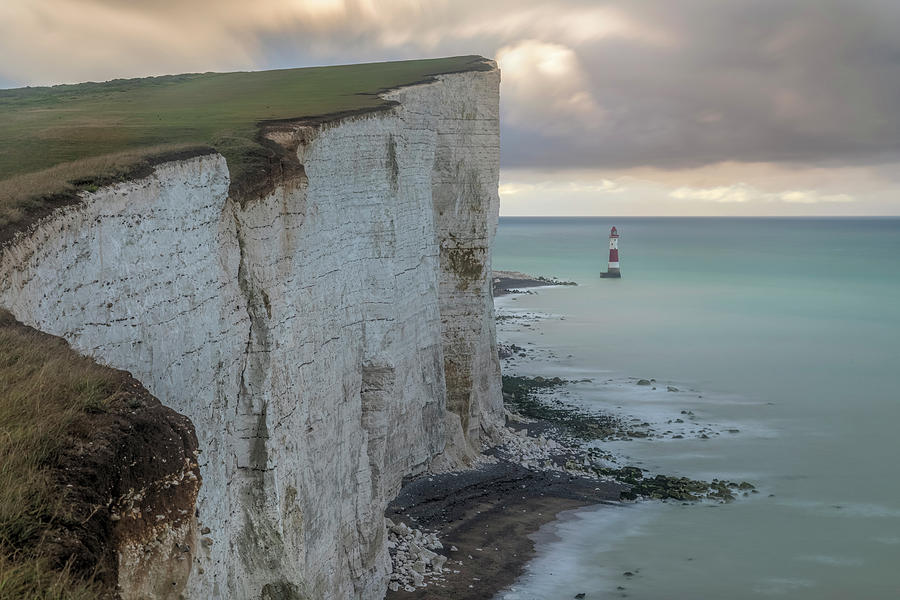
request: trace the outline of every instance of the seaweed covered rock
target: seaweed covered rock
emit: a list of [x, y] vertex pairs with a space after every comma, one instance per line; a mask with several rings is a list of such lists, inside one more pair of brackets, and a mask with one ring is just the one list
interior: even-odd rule
[[503, 398], [508, 408], [527, 418], [543, 420], [561, 429], [566, 433], [581, 440], [603, 439], [621, 432], [622, 428], [618, 419], [608, 415], [599, 415], [587, 412], [568, 405], [553, 405], [541, 399], [541, 392], [559, 388], [569, 382], [558, 377], [548, 378], [541, 377], [503, 376], [502, 381]]

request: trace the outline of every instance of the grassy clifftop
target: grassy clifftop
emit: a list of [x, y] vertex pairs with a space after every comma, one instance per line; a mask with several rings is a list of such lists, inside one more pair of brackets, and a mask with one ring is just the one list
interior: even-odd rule
[[259, 126], [266, 122], [331, 116], [383, 108], [389, 105], [377, 95], [384, 90], [423, 81], [434, 75], [491, 68], [481, 56], [463, 56], [450, 58], [252, 72], [190, 74], [49, 87], [0, 90], [0, 244], [12, 230], [47, 212], [54, 204], [71, 200], [75, 192], [145, 172], [152, 163], [177, 153], [199, 153], [213, 149], [225, 155], [234, 181], [251, 177], [272, 160], [273, 151], [260, 141]]

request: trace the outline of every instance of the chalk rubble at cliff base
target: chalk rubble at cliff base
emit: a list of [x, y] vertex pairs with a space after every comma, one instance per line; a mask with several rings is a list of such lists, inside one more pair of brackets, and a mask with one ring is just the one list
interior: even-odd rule
[[[388, 544], [392, 565], [389, 588], [393, 591], [403, 590], [408, 592], [432, 584], [440, 585], [445, 579], [444, 570], [450, 568], [457, 574], [464, 564], [435, 551], [445, 549], [436, 533], [425, 531], [385, 518], [389, 538]], [[501, 459], [509, 460], [527, 468], [551, 471], [566, 472], [565, 468], [554, 462], [553, 458], [566, 450], [558, 441], [544, 436], [529, 437], [526, 431], [497, 426], [494, 433], [493, 443], [486, 443], [484, 448], [489, 454], [480, 454], [474, 462], [473, 469], [496, 463]], [[574, 474], [581, 477], [586, 475], [580, 471]]]
[[438, 583], [444, 580], [443, 571], [449, 558], [434, 551], [444, 549], [436, 534], [409, 527], [404, 523], [394, 523], [391, 519], [385, 518], [388, 531], [388, 546], [392, 561], [392, 572], [390, 577], [389, 590], [394, 591], [402, 590], [411, 591], [418, 587], [424, 587], [431, 583]]

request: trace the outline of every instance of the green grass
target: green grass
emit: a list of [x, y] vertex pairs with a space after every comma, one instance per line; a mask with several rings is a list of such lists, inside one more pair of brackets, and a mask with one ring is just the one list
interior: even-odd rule
[[[186, 148], [211, 147], [225, 155], [233, 178], [238, 181], [259, 170], [259, 164], [271, 151], [261, 146], [257, 137], [260, 122], [315, 117], [374, 109], [387, 105], [377, 94], [383, 90], [421, 81], [437, 74], [490, 68], [480, 56], [251, 72], [190, 74], [49, 87], [0, 90], [0, 229], [24, 223], [29, 214], [39, 212], [47, 200], [108, 181], [130, 176], [147, 158]], [[99, 157], [115, 166], [108, 172], [97, 166]]]
[[70, 521], [64, 491], [54, 477], [54, 466], [72, 431], [90, 413], [103, 412], [120, 389], [122, 376], [114, 370], [100, 366], [70, 349], [64, 341], [18, 324], [9, 313], [0, 309], [0, 600], [19, 598], [95, 598], [101, 591], [90, 575], [72, 573], [65, 565], [55, 564], [44, 546], [55, 530]]

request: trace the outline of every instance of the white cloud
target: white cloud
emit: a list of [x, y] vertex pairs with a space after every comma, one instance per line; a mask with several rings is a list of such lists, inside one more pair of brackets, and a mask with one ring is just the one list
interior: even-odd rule
[[497, 54], [497, 60], [502, 72], [502, 92], [507, 100], [505, 118], [512, 124], [526, 125], [537, 130], [553, 134], [570, 134], [580, 130], [594, 128], [604, 119], [604, 112], [591, 95], [588, 78], [575, 52], [565, 45], [534, 40], [526, 40], [500, 49]]
[[777, 195], [782, 202], [801, 204], [834, 203], [844, 203], [856, 201], [853, 197], [847, 194], [825, 194], [812, 190], [807, 190], [803, 191], [788, 191]]
[[625, 189], [620, 183], [609, 179], [603, 178], [595, 182], [587, 183], [577, 181], [568, 183], [565, 187], [568, 191], [576, 192], [613, 193], [622, 193]]
[[515, 195], [534, 190], [535, 186], [530, 184], [510, 183], [504, 183], [499, 185], [498, 191], [501, 198]]
[[[900, 214], [900, 197], [892, 180], [881, 180], [875, 171], [847, 169], [818, 189], [811, 184], [822, 180], [820, 170], [795, 168], [793, 177], [758, 166], [748, 170], [723, 163], [716, 168], [710, 167], [689, 172], [652, 170], [568, 170], [504, 169], [501, 173], [501, 215], [513, 215], [682, 216], [752, 216], [873, 215]], [[724, 169], [740, 183], [730, 185], [719, 182], [714, 178]], [[900, 165], [895, 164], [888, 170], [897, 171]], [[737, 174], [755, 176], [746, 180]]]
[[370, 8], [355, 16], [365, 18], [364, 24], [377, 33], [378, 41], [387, 46], [420, 45], [426, 48], [433, 48], [449, 40], [493, 39], [503, 46], [522, 39], [561, 40], [578, 45], [609, 38], [627, 39], [650, 45], [670, 47], [678, 43], [676, 37], [671, 33], [657, 26], [631, 18], [625, 11], [609, 5], [588, 5], [542, 0], [493, 0], [489, 3], [478, 0], [430, 0], [425, 7], [417, 0], [398, 0], [377, 2], [368, 0], [349, 4], [365, 4]]
[[575, 195], [598, 194], [618, 194], [624, 192], [627, 188], [620, 182], [605, 178], [592, 177], [587, 179], [580, 178], [576, 173], [568, 177], [558, 177], [528, 182], [518, 181], [502, 182], [499, 187], [500, 198], [528, 194], [560, 195], [564, 194]]
[[681, 187], [674, 190], [670, 193], [670, 197], [680, 200], [695, 200], [722, 203], [743, 203], [749, 201], [759, 194], [756, 191], [744, 184], [737, 184], [729, 186], [720, 186], [709, 188], [703, 188]]
[[855, 198], [847, 193], [828, 194], [813, 190], [790, 190], [774, 192], [764, 191], [744, 183], [739, 183], [728, 186], [704, 187], [679, 187], [669, 193], [670, 197], [679, 200], [728, 203], [763, 202], [769, 203], [778, 202], [794, 204], [843, 203], [855, 202]]

